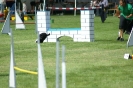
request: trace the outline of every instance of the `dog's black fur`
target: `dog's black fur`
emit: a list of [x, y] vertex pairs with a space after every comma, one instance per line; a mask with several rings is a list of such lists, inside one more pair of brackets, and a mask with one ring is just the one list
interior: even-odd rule
[[[49, 37], [50, 33], [49, 34], [45, 33], [42, 33], [38, 36], [40, 36], [40, 43], [44, 43], [43, 42], [47, 37], [48, 35]], [[38, 42], [37, 40], [36, 43]]]

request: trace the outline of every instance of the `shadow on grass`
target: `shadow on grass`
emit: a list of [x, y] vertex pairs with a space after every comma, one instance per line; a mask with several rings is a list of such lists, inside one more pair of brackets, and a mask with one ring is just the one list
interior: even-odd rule
[[[21, 75], [30, 74], [28, 73], [20, 72], [16, 72], [16, 77], [17, 75]], [[1, 73], [0, 76], [9, 76], [9, 73]], [[35, 75], [37, 74], [33, 74], [31, 75]]]
[[2, 77], [6, 76], [9, 76], [9, 74], [5, 73], [1, 73], [0, 76], [4, 76]]
[[102, 39], [99, 39], [94, 41], [95, 42], [99, 42], [112, 43], [119, 43], [117, 42], [123, 43], [127, 42], [127, 39], [126, 39], [123, 41], [119, 41], [115, 39], [113, 40]]

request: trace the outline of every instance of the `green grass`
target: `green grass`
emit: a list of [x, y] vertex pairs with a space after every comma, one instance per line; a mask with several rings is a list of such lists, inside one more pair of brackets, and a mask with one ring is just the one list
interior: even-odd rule
[[[132, 47], [127, 48], [126, 45], [128, 37], [128, 35], [124, 35], [125, 40], [124, 42], [116, 41], [116, 39], [118, 35], [118, 29], [119, 19], [115, 17], [109, 16], [106, 21], [105, 23], [101, 23], [100, 17], [95, 17], [95, 24], [94, 28], [95, 34], [95, 41], [93, 42], [73, 42], [73, 40], [69, 37], [61, 37], [60, 40], [60, 53], [62, 45], [65, 45], [66, 49], [66, 55], [65, 59], [66, 59], [67, 82], [67, 88], [133, 88], [133, 68], [132, 70], [133, 65], [133, 61], [131, 60], [125, 60], [123, 57], [125, 53], [132, 53]], [[35, 41], [37, 37], [35, 31], [35, 25], [26, 24], [26, 30], [15, 30], [15, 26], [11, 24], [11, 28], [13, 28], [14, 48], [15, 57], [16, 66], [24, 69], [33, 71], [37, 71], [37, 45]], [[56, 55], [56, 43], [43, 43], [41, 45], [43, 58], [45, 73], [46, 74], [47, 88], [55, 88], [55, 76], [56, 76], [55, 72]], [[8, 35], [4, 34], [0, 34], [0, 88], [8, 88], [9, 84], [9, 74], [10, 54], [10, 38]], [[54, 23], [50, 24], [52, 28], [75, 28], [80, 27], [80, 16], [78, 15], [76, 16], [70, 15], [62, 16], [51, 16], [52, 19], [54, 19]], [[37, 88], [38, 84], [37, 75], [33, 75], [24, 73], [17, 71], [16, 72], [17, 88]], [[2, 27], [2, 22], [0, 25], [1, 29]], [[28, 20], [31, 21], [33, 20]], [[60, 58], [61, 60], [61, 55]], [[60, 66], [61, 68], [61, 63]]]

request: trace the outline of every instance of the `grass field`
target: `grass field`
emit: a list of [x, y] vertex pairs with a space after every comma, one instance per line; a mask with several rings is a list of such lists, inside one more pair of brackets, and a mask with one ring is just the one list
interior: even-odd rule
[[[131, 47], [127, 48], [126, 46], [127, 40], [129, 35], [124, 34], [124, 37], [125, 41], [123, 42], [117, 41], [116, 39], [118, 35], [118, 24], [119, 20], [117, 17], [109, 16], [106, 21], [105, 23], [101, 23], [100, 17], [95, 17], [95, 24], [94, 28], [95, 34], [95, 41], [93, 42], [73, 42], [71, 38], [69, 37], [61, 37], [60, 40], [60, 53], [62, 45], [65, 45], [66, 49], [66, 55], [65, 60], [66, 58], [67, 84], [67, 88], [133, 88], [133, 61], [131, 60], [125, 60], [123, 57], [125, 53], [129, 53], [132, 54], [132, 52], [133, 48]], [[13, 28], [14, 48], [15, 57], [16, 66], [25, 69], [33, 71], [37, 71], [37, 45], [35, 41], [37, 37], [35, 31], [35, 25], [26, 24], [26, 30], [15, 30], [15, 26], [11, 24], [11, 28]], [[56, 60], [56, 43], [43, 43], [41, 45], [43, 58], [45, 74], [46, 74], [47, 88], [55, 88], [55, 76], [56, 76], [55, 72], [56, 64], [55, 66]], [[0, 88], [8, 88], [9, 84], [9, 73], [10, 53], [10, 37], [6, 34], [0, 34]], [[50, 17], [55, 20], [54, 21], [51, 25], [52, 28], [76, 28], [80, 27], [80, 17], [79, 15], [75, 16], [71, 15], [57, 16], [55, 15]], [[17, 88], [37, 88], [38, 84], [37, 75], [33, 75], [24, 73], [17, 71], [16, 72]], [[2, 28], [3, 23], [0, 23], [0, 27]], [[60, 55], [60, 59], [61, 61], [61, 57]], [[31, 21], [33, 20], [28, 20]]]

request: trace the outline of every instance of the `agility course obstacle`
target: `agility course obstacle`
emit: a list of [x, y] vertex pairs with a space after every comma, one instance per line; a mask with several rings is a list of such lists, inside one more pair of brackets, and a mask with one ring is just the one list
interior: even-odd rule
[[[10, 61], [10, 65], [9, 80], [9, 88], [17, 88], [16, 85], [16, 74], [15, 70], [16, 70], [27, 73], [32, 74], [38, 74], [38, 88], [47, 88], [46, 82], [46, 78], [44, 72], [44, 67], [42, 57], [42, 55], [40, 43], [40, 38], [39, 33], [42, 32], [47, 32], [41, 29], [38, 29], [37, 26], [38, 23], [44, 24], [46, 25], [44, 25], [46, 29], [44, 30], [48, 30], [50, 27], [49, 23], [50, 21], [49, 22], [50, 16], [50, 12], [42, 11], [44, 12], [37, 12], [38, 16], [38, 19], [40, 16], [41, 20], [39, 21], [37, 21], [36, 26], [37, 37], [39, 42], [37, 42], [38, 52], [38, 73], [36, 72], [26, 70], [19, 68], [15, 66], [14, 53], [14, 42], [12, 30], [10, 27], [10, 10], [8, 14], [8, 15], [4, 24], [1, 32], [3, 33], [10, 34], [11, 40], [11, 49], [10, 53], [11, 53]], [[63, 84], [64, 83], [65, 84], [64, 82], [66, 82], [65, 78], [64, 80], [65, 73], [63, 76]], [[22, 29], [24, 26], [24, 25], [20, 25]], [[57, 57], [59, 61], [59, 52], [58, 53], [58, 57]], [[43, 22], [39, 22], [42, 20], [43, 18]], [[63, 71], [65, 71], [65, 70], [63, 67]], [[19, 19], [20, 22], [22, 20], [20, 19]], [[18, 20], [16, 20], [16, 24], [17, 22]], [[58, 65], [56, 66], [59, 66], [59, 62]], [[15, 13], [15, 14], [19, 15], [16, 13]], [[17, 24], [16, 28], [18, 26]], [[58, 45], [57, 45], [58, 47], [60, 46]], [[58, 76], [59, 78], [59, 73]], [[65, 88], [67, 87], [62, 87]], [[58, 51], [60, 50], [56, 50]], [[64, 66], [64, 62], [63, 65]]]
[[[37, 24], [37, 28], [40, 32], [50, 33], [51, 35], [43, 42], [56, 42], [56, 39], [63, 36], [68, 36], [72, 38], [74, 42], [93, 42], [94, 40], [94, 9], [98, 9], [102, 7], [90, 7], [86, 8], [88, 7], [80, 8], [64, 8], [52, 7], [48, 7], [49, 9], [56, 10], [81, 10], [81, 18], [80, 16], [81, 22], [81, 28], [79, 29], [71, 29], [67, 28], [67, 30], [65, 29], [54, 29], [53, 31], [51, 27], [50, 29], [50, 11], [44, 11], [47, 13], [42, 14], [40, 10], [37, 14], [37, 17], [34, 17], [38, 20], [35, 20], [39, 22]], [[23, 23], [19, 16], [17, 12], [16, 11], [15, 17], [16, 15], [16, 29], [25, 29], [25, 25], [23, 24], [34, 24], [34, 22], [32, 23]], [[42, 16], [43, 15], [45, 16]]]
[[50, 28], [50, 11], [37, 11], [37, 28], [39, 32], [45, 32], [46, 33]]
[[10, 29], [10, 33], [11, 39], [11, 55], [10, 64], [10, 68], [9, 81], [9, 87], [14, 88], [16, 88], [16, 75], [15, 77], [16, 73], [14, 69], [15, 64], [14, 53], [14, 41], [12, 31], [11, 27]]
[[79, 7], [75, 8], [69, 8], [57, 7], [48, 7], [48, 9], [55, 10], [85, 10], [98, 9], [102, 7], [81, 7], [77, 8]]
[[37, 16], [35, 17], [41, 20], [36, 20], [37, 24], [36, 22], [36, 28], [38, 40], [37, 44], [38, 48], [38, 88], [47, 88], [46, 83], [46, 78], [44, 72], [44, 68], [43, 64], [42, 55], [40, 43], [40, 35], [39, 37], [40, 32], [47, 32], [42, 29], [38, 29], [38, 24], [42, 23], [46, 31], [48, 27], [49, 29], [50, 27], [51, 26], [46, 24], [50, 24], [49, 21], [50, 23], [49, 19], [50, 21], [50, 12], [44, 11], [37, 11]]
[[[18, 13], [16, 11], [15, 13], [15, 17], [16, 17], [15, 21], [12, 21], [10, 22], [16, 26], [16, 29], [26, 29], [25, 25], [23, 24], [37, 24], [34, 22], [22, 22], [22, 21]], [[6, 20], [0, 20], [0, 22], [4, 22], [5, 24]]]
[[[127, 44], [127, 48], [133, 46], [133, 26], [130, 34], [128, 38]], [[133, 55], [128, 54], [130, 53], [125, 53], [124, 55], [124, 59], [128, 60], [131, 59], [133, 60]]]
[[12, 30], [10, 27], [10, 11], [7, 16], [6, 20], [4, 24], [1, 32], [4, 34], [10, 34], [10, 35], [11, 40], [10, 38], [11, 42], [10, 46], [11, 44], [10, 49], [10, 65], [9, 78], [9, 88], [16, 88], [16, 75], [15, 77], [16, 73], [14, 69], [15, 64], [14, 57], [14, 41], [13, 37]]
[[39, 42], [37, 43], [38, 51], [38, 88], [47, 88], [46, 81], [46, 79], [44, 71], [44, 67], [42, 58], [42, 54], [41, 49], [40, 42], [39, 39], [40, 41], [39, 32], [37, 32], [38, 40]]
[[60, 88], [60, 69], [59, 62], [60, 64], [59, 55], [60, 55], [59, 52], [60, 48], [59, 47], [59, 39], [57, 39], [56, 42], [56, 88]]
[[[59, 40], [59, 38], [62, 36], [69, 36], [75, 39], [75, 41], [80, 42], [89, 42], [94, 41], [94, 11], [92, 10], [81, 10], [81, 29], [71, 30], [58, 30], [54, 31], [50, 29], [50, 11], [38, 11], [37, 14], [37, 20], [36, 27], [38, 42], [40, 39], [39, 33], [44, 32], [50, 32], [53, 37], [54, 38], [49, 38], [48, 36], [47, 41], [50, 42], [57, 42], [57, 45]], [[18, 68], [16, 68], [14, 62], [14, 48], [12, 30], [10, 29], [10, 15], [7, 17], [7, 21], [6, 19], [3, 30], [1, 31], [4, 33], [11, 33], [11, 54], [10, 71], [10, 75], [11, 73], [9, 80], [10, 78], [9, 83], [11, 88], [16, 88], [15, 68], [16, 69], [20, 71], [28, 73], [33, 73], [33, 72], [16, 67]], [[42, 59], [42, 54], [41, 49], [40, 42], [37, 43], [38, 51], [38, 71], [39, 72], [33, 74], [37, 74], [38, 73], [38, 88], [47, 88], [46, 82], [46, 78], [44, 72], [44, 67]], [[58, 69], [56, 71], [56, 88], [59, 88], [59, 56], [59, 46], [58, 44], [57, 46], [57, 54], [56, 58], [58, 58], [56, 62], [57, 63], [56, 66]], [[66, 79], [65, 74], [64, 76], [66, 70], [64, 70], [65, 66], [65, 61], [63, 60], [62, 66], [64, 67], [62, 68], [64, 72], [61, 73], [63, 73], [62, 77], [63, 76], [62, 80], [64, 80]], [[63, 84], [66, 85], [65, 81], [63, 81]], [[8, 25], [9, 27], [9, 28], [4, 28]], [[6, 31], [4, 30], [6, 29]]]
[[[51, 23], [50, 16], [50, 11], [45, 11], [45, 13], [41, 13], [41, 12], [40, 10], [37, 14], [37, 20], [35, 21], [39, 22], [37, 24], [37, 28], [39, 31], [40, 32], [50, 33], [51, 35], [43, 42], [56, 42], [56, 39], [63, 36], [68, 36], [74, 39], [72, 40], [75, 42], [93, 42], [94, 40], [94, 11], [92, 10], [81, 10], [81, 18], [80, 16], [81, 24], [81, 28], [75, 29], [77, 28], [69, 29], [70, 28], [64, 29], [54, 29], [53, 31], [51, 27], [50, 29], [50, 21]], [[23, 24], [35, 24], [34, 22], [30, 23], [23, 23], [21, 19], [20, 18], [16, 12], [16, 29], [25, 29], [25, 25]]]
[[19, 68], [15, 66], [14, 69], [19, 71], [22, 72], [30, 74], [37, 75], [39, 73], [36, 72], [23, 69]]
[[[9, 88], [16, 88], [16, 74], [15, 69], [20, 71], [34, 74], [37, 74], [36, 72], [34, 72], [18, 68], [19, 67], [15, 67], [14, 52], [14, 44], [13, 40], [14, 42], [12, 30], [10, 27], [10, 10], [8, 14], [8, 15], [4, 24], [1, 32], [3, 33], [10, 34], [11, 40], [11, 50], [10, 65], [9, 80]], [[42, 54], [40, 44], [40, 42], [38, 42], [37, 45], [38, 45], [38, 88], [47, 88], [46, 85], [46, 80], [44, 72], [44, 68], [42, 58]], [[35, 30], [37, 30], [37, 35], [39, 41], [40, 37], [39, 39], [39, 33], [37, 29]]]
[[133, 40], [132, 42], [133, 38], [133, 26], [132, 29], [127, 42], [127, 47], [132, 46], [133, 46]]
[[50, 36], [48, 37], [47, 38], [44, 42], [56, 42], [56, 38], [57, 39], [63, 36], [68, 36], [74, 39], [72, 40], [75, 42], [93, 42], [94, 40], [94, 10], [81, 10], [81, 18], [80, 16], [81, 22], [81, 28], [77, 29], [64, 29], [66, 30], [62, 29], [63, 30], [59, 29], [53, 29], [55, 30], [50, 29], [50, 13], [49, 11], [45, 11], [45, 13], [44, 14], [40, 12], [38, 13], [37, 14], [37, 29], [41, 32], [50, 33]]
[[16, 20], [15, 19], [16, 23], [22, 23], [20, 24], [16, 24], [16, 29], [25, 29], [25, 26], [22, 21], [17, 12], [16, 10], [15, 14]]
[[[59, 54], [60, 50], [60, 47], [59, 49], [60, 45], [59, 39], [57, 39], [56, 42], [56, 88], [60, 88], [60, 60], [59, 56], [60, 58], [60, 52]], [[66, 88], [66, 68], [65, 55], [65, 45], [62, 45], [62, 81], [61, 79], [62, 83], [62, 88]]]
[[[16, 29], [25, 29], [25, 26], [20, 17], [18, 13], [16, 11], [15, 14], [15, 18], [16, 16], [15, 22], [13, 21], [10, 22], [14, 22], [14, 23], [16, 27]], [[0, 20], [0, 22], [4, 22], [5, 25], [6, 21], [7, 20]], [[32, 24], [31, 22], [30, 24]], [[26, 24], [26, 23], [25, 22], [25, 24]], [[28, 23], [27, 22], [27, 24], [28, 24]], [[34, 22], [34, 24], [35, 24], [35, 23]]]
[[[80, 10], [81, 15], [80, 19], [81, 23], [81, 28], [79, 29], [70, 29], [68, 28], [64, 30], [65, 29], [60, 30], [62, 29], [56, 29], [52, 30], [50, 27], [50, 21], [51, 23], [50, 16], [50, 11], [43, 11], [46, 13], [41, 13], [41, 11], [38, 11], [37, 16], [36, 18], [35, 16], [37, 23], [37, 28], [39, 32], [39, 33], [46, 32], [44, 33], [48, 33], [52, 34], [48, 37], [47, 38], [44, 42], [56, 42], [56, 39], [61, 37], [64, 36], [68, 36], [72, 38], [74, 42], [93, 42], [94, 40], [94, 9], [101, 8], [99, 7], [80, 8], [60, 8], [50, 7], [52, 8], [48, 7], [51, 9], [67, 10], [76, 10], [74, 9]], [[34, 22], [32, 23], [23, 23], [19, 16], [17, 12], [15, 13], [16, 19], [16, 29], [25, 29], [25, 25], [23, 24], [34, 24]]]
[[66, 88], [66, 69], [65, 56], [65, 46], [63, 44], [62, 49], [62, 88]]

